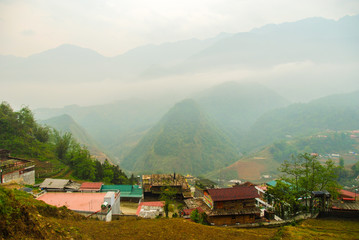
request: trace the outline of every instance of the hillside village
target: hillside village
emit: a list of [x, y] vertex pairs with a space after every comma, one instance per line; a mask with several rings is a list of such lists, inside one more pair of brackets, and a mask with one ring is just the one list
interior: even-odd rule
[[[168, 174], [154, 174], [138, 176], [137, 185], [111, 185], [100, 182], [84, 182], [80, 183], [69, 179], [56, 179], [46, 178], [41, 184], [35, 184], [34, 166], [30, 161], [11, 157], [8, 150], [1, 150], [1, 165], [2, 169], [1, 182], [3, 186], [11, 185], [15, 183], [26, 184], [27, 187], [20, 189], [33, 195], [36, 199], [57, 207], [64, 206], [88, 218], [96, 218], [103, 221], [113, 221], [131, 215], [144, 218], [179, 217], [214, 226], [236, 226], [240, 227], [271, 224], [280, 225], [295, 219], [320, 217], [359, 218], [359, 193], [357, 188], [352, 191], [338, 189], [337, 196], [332, 196], [327, 190], [317, 191], [312, 191], [310, 198], [315, 200], [315, 205], [311, 206], [310, 212], [300, 212], [293, 215], [282, 214], [280, 217], [275, 206], [279, 204], [290, 206], [290, 202], [284, 202], [272, 192], [267, 190], [275, 187], [283, 182], [275, 180], [260, 184], [256, 184], [249, 182], [236, 182], [230, 187], [219, 187], [215, 185], [209, 185], [199, 179], [189, 175], [185, 176], [176, 173]], [[303, 206], [310, 202], [303, 199], [299, 202]]]
[[0, 239], [246, 239], [292, 240], [296, 239], [359, 240], [359, 3], [344, 4], [337, 0], [319, 3], [292, 1], [218, 1], [204, 1], [139, 1], [135, 3], [110, 1], [0, 1], [0, 26], [4, 32], [0, 52], [1, 97], [0, 102]]

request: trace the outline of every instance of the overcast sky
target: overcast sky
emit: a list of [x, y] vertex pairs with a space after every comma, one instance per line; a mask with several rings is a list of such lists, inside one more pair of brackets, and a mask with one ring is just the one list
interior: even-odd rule
[[150, 44], [159, 44], [164, 42], [195, 38], [203, 39], [214, 36], [221, 32], [227, 32], [232, 33], [246, 31], [271, 23], [290, 22], [309, 17], [321, 17], [333, 19], [338, 19], [346, 15], [354, 15], [359, 13], [359, 0], [227, 0], [89, 0], [0, 0], [0, 55], [26, 56], [59, 46], [66, 43], [92, 49], [106, 56], [114, 56], [141, 45]]

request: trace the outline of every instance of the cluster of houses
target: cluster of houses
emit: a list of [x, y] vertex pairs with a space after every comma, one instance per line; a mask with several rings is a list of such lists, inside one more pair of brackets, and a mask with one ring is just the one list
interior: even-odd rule
[[[204, 216], [209, 224], [217, 226], [247, 224], [266, 221], [270, 219], [281, 220], [267, 209], [274, 208], [266, 200], [265, 193], [268, 186], [275, 186], [275, 180], [259, 186], [249, 182], [242, 183], [238, 181], [234, 183], [232, 187], [222, 188], [216, 188], [211, 184], [206, 186], [202, 184], [195, 184], [197, 179], [191, 176], [172, 173], [174, 174], [160, 174], [142, 175], [140, 185], [107, 185], [100, 182], [89, 182], [79, 183], [66, 179], [45, 179], [39, 186], [41, 193], [37, 195], [37, 199], [58, 207], [65, 206], [70, 209], [86, 216], [108, 221], [124, 215], [120, 206], [120, 202], [131, 202], [137, 204], [136, 216], [147, 218], [153, 218], [163, 215], [165, 202], [158, 200], [165, 188], [171, 188], [177, 200], [185, 204], [184, 208], [179, 214], [187, 219], [195, 209]], [[27, 160], [11, 157], [8, 150], [0, 150], [1, 183], [7, 183], [13, 181], [34, 185], [35, 181], [35, 166], [33, 162]], [[357, 193], [344, 190], [340, 190], [338, 199], [330, 202], [331, 196], [327, 191], [313, 192], [312, 197], [321, 199], [322, 208], [325, 208], [344, 216], [359, 216], [359, 205]]]

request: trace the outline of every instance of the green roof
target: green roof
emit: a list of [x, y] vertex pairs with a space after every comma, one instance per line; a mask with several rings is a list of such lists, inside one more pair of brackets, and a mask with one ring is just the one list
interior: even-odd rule
[[[271, 181], [266, 183], [266, 185], [273, 187], [275, 187], [277, 184], [277, 180], [273, 180]], [[291, 184], [285, 181], [281, 181], [284, 183], [288, 185], [292, 185]]]
[[143, 190], [137, 185], [103, 185], [101, 189], [101, 192], [118, 191], [120, 191], [120, 197], [129, 197], [138, 198], [142, 198]]

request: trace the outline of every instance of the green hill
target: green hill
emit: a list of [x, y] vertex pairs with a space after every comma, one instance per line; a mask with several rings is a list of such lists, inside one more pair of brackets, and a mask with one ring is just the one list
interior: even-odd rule
[[40, 122], [42, 123], [64, 133], [67, 132], [71, 133], [74, 139], [75, 139], [82, 145], [87, 147], [92, 155], [102, 162], [106, 159], [111, 159], [103, 151], [103, 147], [93, 139], [93, 137], [88, 134], [86, 130], [79, 125], [72, 117], [66, 114], [62, 114], [64, 115], [54, 117]]
[[359, 129], [359, 92], [354, 92], [349, 94], [342, 94], [329, 96], [304, 104], [293, 104], [287, 107], [274, 110], [266, 113], [256, 121], [251, 128], [247, 136], [245, 136], [245, 145], [242, 147], [246, 150], [252, 150], [258, 147], [273, 143], [273, 142], [288, 138], [302, 137], [329, 130], [339, 131], [342, 130], [352, 130]]
[[87, 147], [91, 148], [95, 147], [98, 148], [98, 143], [87, 133], [85, 129], [84, 129], [75, 122], [72, 117], [66, 114], [63, 114], [63, 115], [55, 117], [42, 121], [43, 124], [47, 125], [56, 129], [62, 132], [70, 132], [77, 141], [82, 144], [87, 146]]
[[137, 172], [170, 172], [175, 171], [181, 173], [199, 175], [230, 164], [236, 161], [239, 157], [236, 149], [227, 136], [218, 128], [217, 128], [194, 100], [185, 100], [176, 105], [148, 132], [130, 153], [125, 158], [121, 164], [122, 168]]

